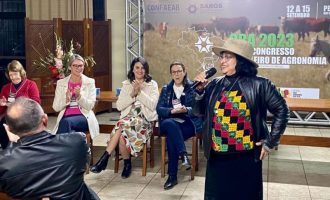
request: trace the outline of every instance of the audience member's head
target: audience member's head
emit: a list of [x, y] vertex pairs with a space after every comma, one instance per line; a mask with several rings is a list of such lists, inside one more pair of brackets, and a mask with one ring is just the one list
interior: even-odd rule
[[37, 133], [40, 129], [44, 129], [47, 124], [48, 120], [47, 116], [44, 112], [41, 106], [35, 101], [31, 99], [24, 97], [19, 97], [12, 103], [8, 106], [7, 111], [6, 118], [6, 122], [11, 132], [21, 137], [28, 134]]

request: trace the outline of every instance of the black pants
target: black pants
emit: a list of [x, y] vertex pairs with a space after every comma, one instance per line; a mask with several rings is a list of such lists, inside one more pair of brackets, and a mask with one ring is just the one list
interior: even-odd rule
[[3, 124], [6, 123], [4, 116], [1, 120], [0, 125], [0, 140], [1, 148], [4, 149], [8, 146], [9, 140], [9, 139], [6, 132], [4, 127]]

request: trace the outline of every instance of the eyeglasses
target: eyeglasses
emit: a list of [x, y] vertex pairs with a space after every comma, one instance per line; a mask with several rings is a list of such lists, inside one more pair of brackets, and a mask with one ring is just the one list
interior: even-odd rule
[[224, 61], [222, 60], [228, 61], [232, 59], [233, 58], [235, 57], [231, 55], [220, 55], [219, 58], [220, 61]]
[[171, 71], [171, 74], [175, 75], [176, 74], [180, 74], [184, 71], [182, 70], [179, 70], [175, 71]]
[[78, 68], [83, 68], [85, 66], [83, 65], [72, 65], [72, 67], [77, 69]]

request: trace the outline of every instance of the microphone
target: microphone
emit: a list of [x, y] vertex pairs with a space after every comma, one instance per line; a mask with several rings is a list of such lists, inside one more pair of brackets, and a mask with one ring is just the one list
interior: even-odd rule
[[[216, 68], [211, 68], [206, 71], [205, 72], [206, 76], [205, 79], [207, 79], [214, 75], [217, 71]], [[196, 87], [202, 82], [198, 81], [194, 81], [191, 87], [192, 89], [196, 89]]]

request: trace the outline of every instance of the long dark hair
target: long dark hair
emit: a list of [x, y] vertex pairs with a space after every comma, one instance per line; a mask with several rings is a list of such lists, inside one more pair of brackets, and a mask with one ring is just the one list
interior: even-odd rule
[[235, 54], [236, 56], [237, 61], [236, 68], [236, 74], [240, 76], [247, 76], [249, 77], [256, 76], [258, 72], [257, 68], [248, 60], [245, 58], [239, 55]]
[[147, 61], [142, 57], [136, 57], [138, 58], [134, 58], [131, 63], [129, 72], [128, 73], [127, 77], [130, 81], [131, 82], [136, 79], [135, 78], [133, 71], [134, 69], [134, 65], [138, 62], [140, 62], [142, 65], [145, 71], [145, 73], [144, 78], [146, 82], [150, 82], [152, 79], [152, 78], [149, 73], [149, 65]]
[[[171, 63], [170, 66], [170, 72], [171, 74], [171, 70], [174, 65], [178, 65], [182, 67], [184, 73], [185, 72], [186, 72], [185, 68], [184, 64], [183, 63], [178, 61], [175, 61]], [[183, 86], [185, 86], [188, 81], [187, 73], [186, 73], [185, 74], [185, 75], [183, 79]]]

